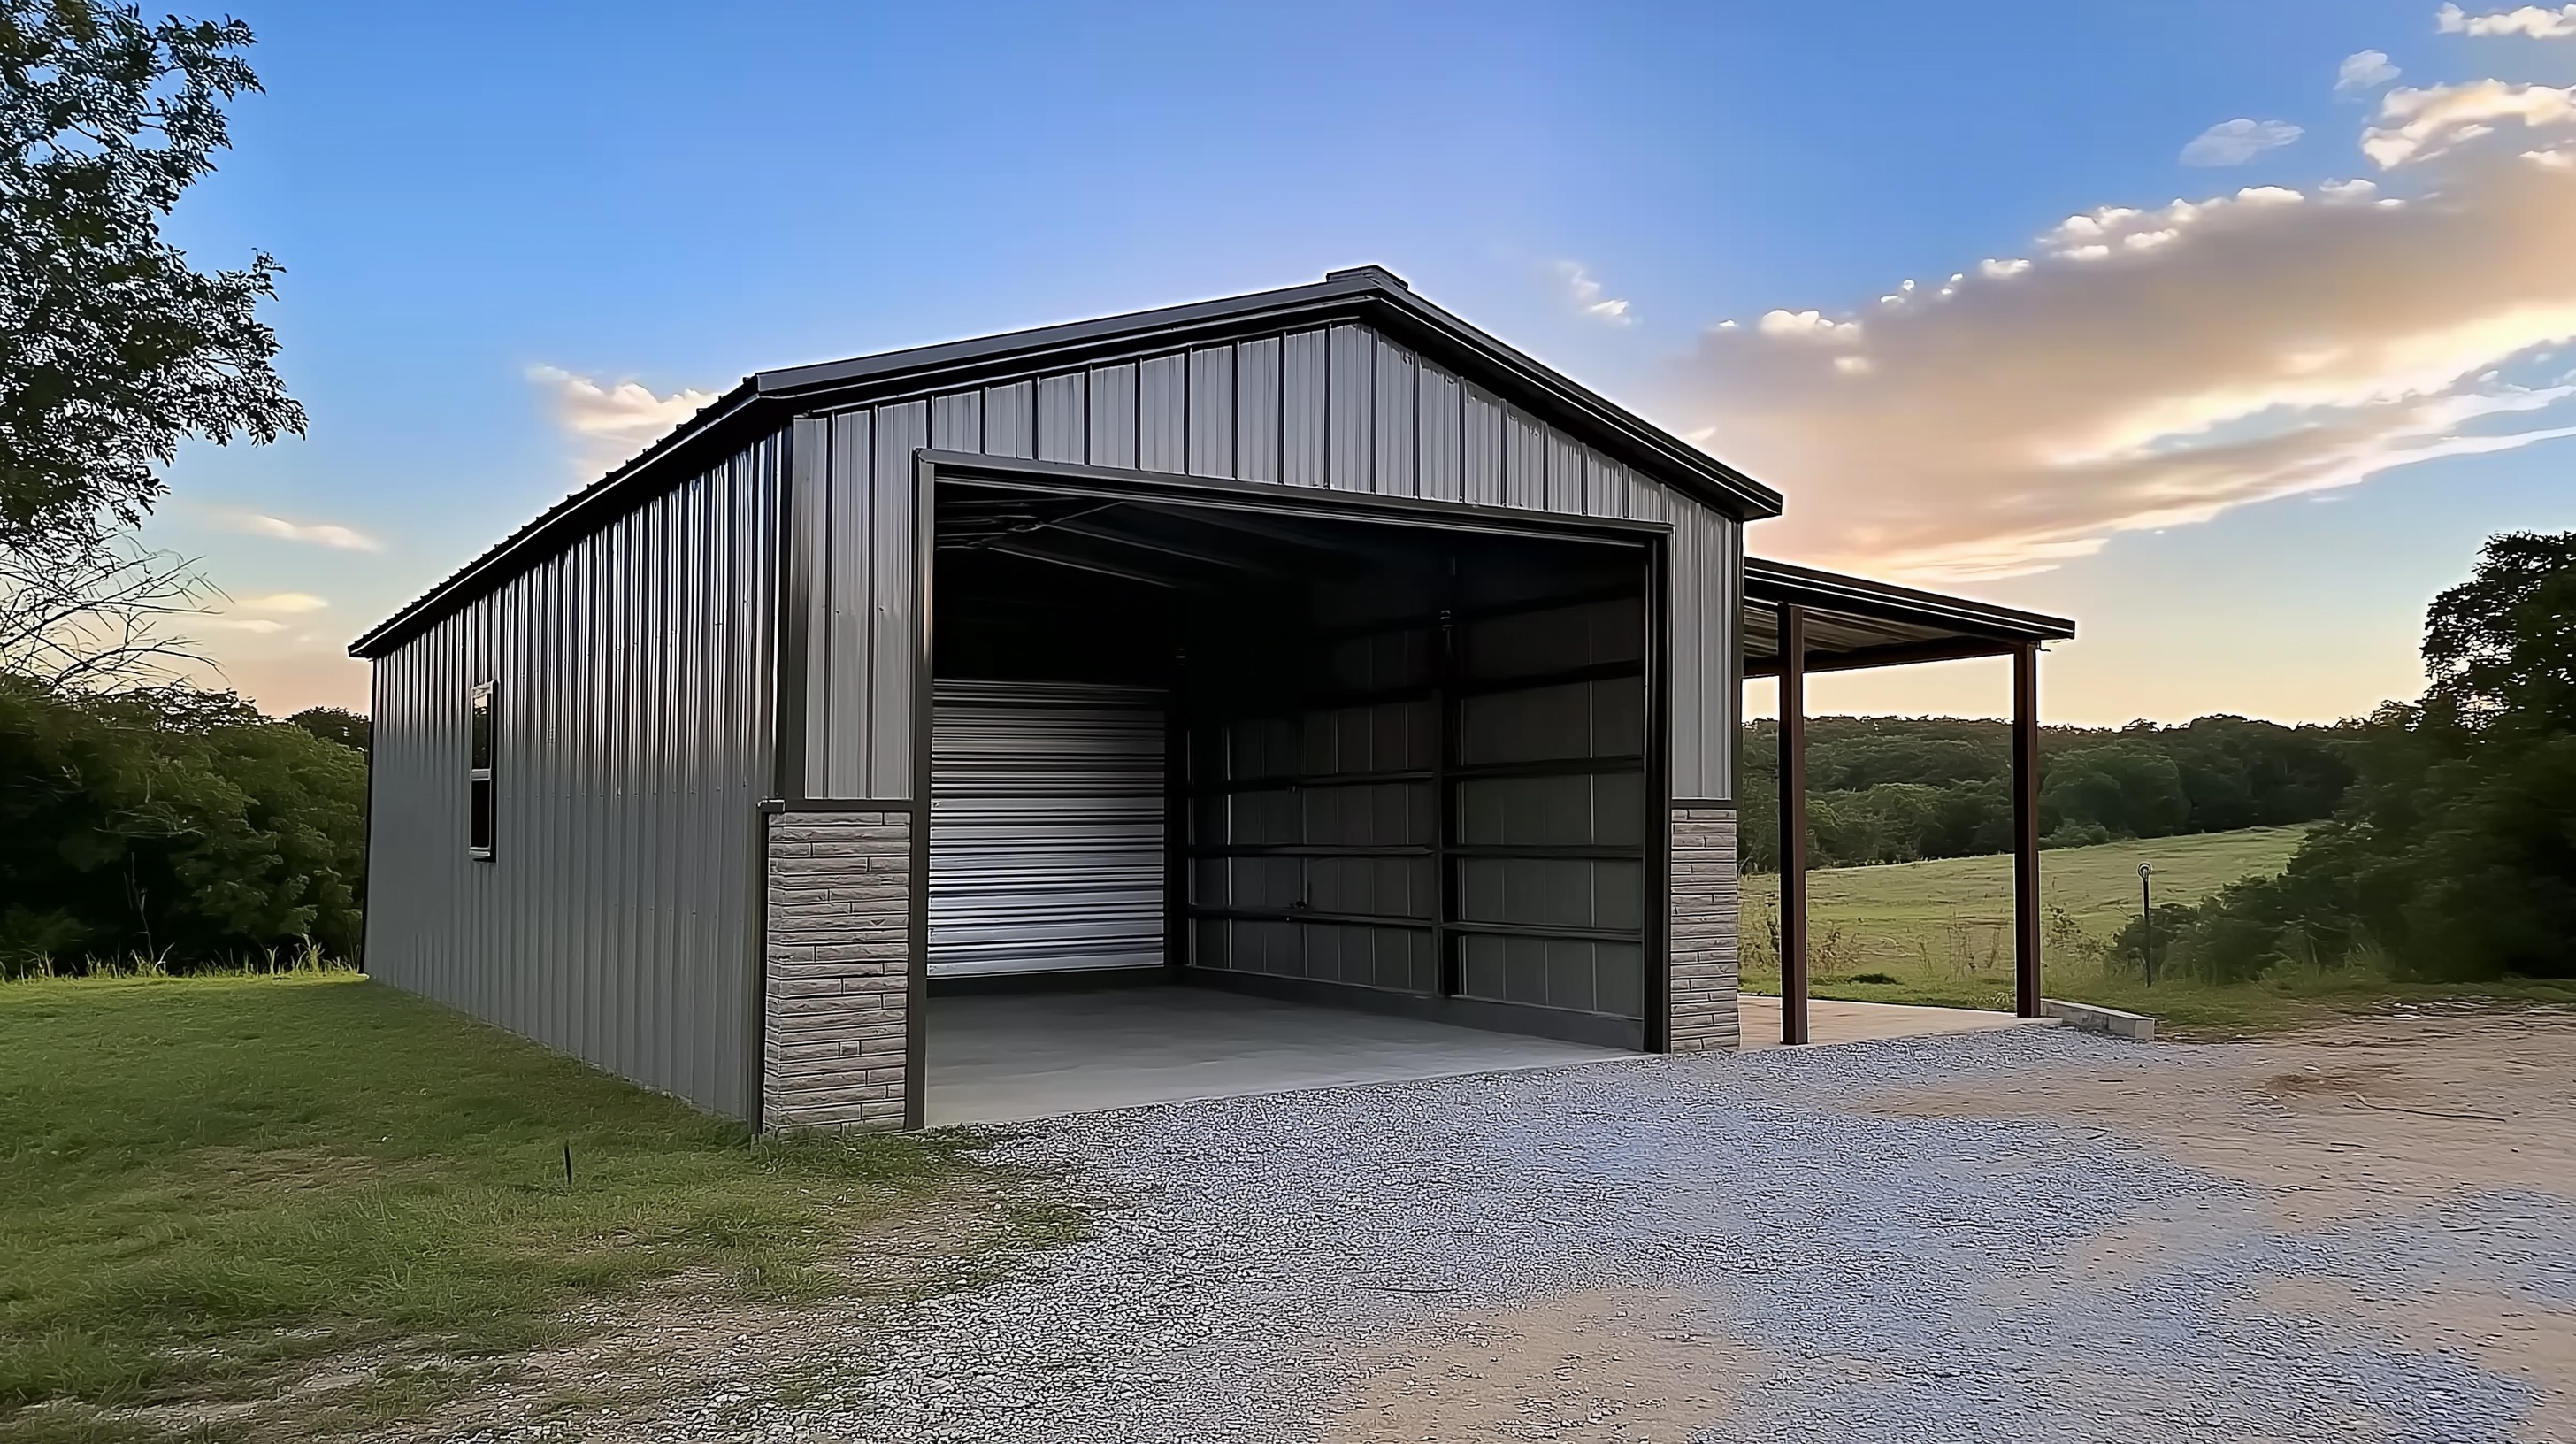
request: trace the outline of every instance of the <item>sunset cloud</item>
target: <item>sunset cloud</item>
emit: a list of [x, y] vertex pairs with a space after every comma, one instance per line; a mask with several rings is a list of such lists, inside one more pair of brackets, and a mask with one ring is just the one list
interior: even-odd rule
[[529, 367], [526, 377], [546, 394], [556, 419], [579, 443], [579, 461], [586, 473], [602, 471], [628, 459], [715, 400], [715, 393], [685, 387], [663, 395], [632, 379], [607, 383], [550, 364]]
[[309, 593], [288, 591], [241, 598], [235, 601], [233, 609], [237, 611], [286, 615], [304, 614], [324, 609], [329, 605], [326, 599]]
[[2346, 486], [2415, 460], [2512, 449], [2576, 433], [2576, 387], [2517, 366], [2576, 340], [2576, 273], [2566, 239], [2576, 233], [2576, 167], [2535, 155], [2466, 152], [2420, 171], [2430, 189], [2391, 198], [2366, 181], [2251, 189], [2158, 207], [2106, 207], [2070, 218], [2039, 237], [2028, 267], [1981, 267], [1936, 291], [1901, 289], [1870, 309], [1865, 330], [1816, 310], [1775, 310], [1758, 326], [1707, 330], [1679, 374], [1671, 414], [1684, 433], [1789, 493], [1789, 515], [1762, 528], [1761, 545], [1772, 552], [1936, 580], [2013, 576], [2093, 553], [2118, 533], [2198, 522], [2252, 502]]
[[2379, 124], [2365, 131], [2360, 148], [2374, 163], [2385, 170], [2440, 156], [2469, 142], [2494, 134], [2499, 125], [2508, 122], [2533, 130], [2576, 125], [2576, 86], [2559, 88], [2486, 79], [2459, 85], [2392, 90], [2382, 99]]
[[218, 523], [226, 529], [242, 533], [342, 550], [377, 552], [384, 550], [382, 542], [370, 535], [350, 527], [329, 523], [301, 523], [250, 510], [230, 509], [216, 513]]
[[2576, 37], [2576, 3], [2553, 9], [2535, 5], [2482, 15], [2470, 15], [2457, 3], [2445, 3], [2437, 13], [2437, 27], [2441, 32], [2483, 37], [2519, 35], [2537, 39], [2556, 39]]

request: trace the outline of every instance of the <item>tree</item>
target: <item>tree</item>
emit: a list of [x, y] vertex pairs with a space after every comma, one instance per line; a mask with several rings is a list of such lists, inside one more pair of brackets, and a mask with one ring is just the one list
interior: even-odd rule
[[309, 941], [347, 958], [359, 946], [367, 762], [357, 750], [261, 715], [232, 695], [175, 687], [134, 689], [110, 695], [59, 692], [23, 678], [0, 675], [0, 977], [49, 958], [55, 967], [76, 966], [84, 955], [148, 954], [177, 967], [247, 961]]
[[243, 270], [199, 272], [161, 235], [161, 221], [228, 143], [224, 104], [260, 86], [241, 55], [253, 38], [241, 21], [144, 20], [136, 8], [97, 0], [0, 0], [0, 318], [0, 548], [98, 537], [105, 524], [137, 525], [166, 487], [157, 473], [187, 436], [223, 444], [240, 434], [264, 444], [304, 430], [305, 415], [274, 372], [275, 335], [256, 315], [259, 301], [275, 296], [276, 261], [259, 252]]
[[183, 557], [146, 548], [126, 536], [66, 536], [43, 539], [25, 547], [0, 547], [0, 672], [33, 679], [57, 690], [95, 690], [143, 684], [169, 674], [195, 654], [166, 630], [173, 618], [206, 611], [216, 593]]
[[2174, 759], [2150, 745], [2124, 740], [2068, 753], [2053, 760], [2041, 796], [2043, 828], [2099, 826], [2115, 837], [2153, 837], [2173, 834], [2184, 827], [2190, 811], [2182, 774]]
[[371, 721], [366, 715], [331, 707], [313, 707], [290, 715], [286, 720], [316, 737], [350, 747], [363, 754], [371, 748]]
[[2421, 702], [2386, 704], [2362, 727], [2351, 758], [2360, 776], [2340, 817], [2308, 838], [2281, 876], [2232, 885], [2198, 911], [2178, 945], [2208, 959], [2214, 972], [2239, 976], [2302, 953], [2330, 963], [2375, 943], [2406, 973], [2438, 979], [2576, 975], [2576, 535], [2501, 534], [2487, 542], [2472, 580], [2442, 593], [2429, 608], [2423, 651], [2431, 683]]

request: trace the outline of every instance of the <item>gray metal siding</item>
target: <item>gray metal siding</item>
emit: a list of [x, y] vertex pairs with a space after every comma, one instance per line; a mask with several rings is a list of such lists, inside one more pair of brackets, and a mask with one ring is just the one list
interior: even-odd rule
[[1165, 693], [1138, 688], [940, 680], [935, 693], [929, 912], [931, 974], [955, 976], [1163, 965], [1165, 920]]
[[1739, 620], [1729, 605], [1741, 571], [1741, 526], [1365, 327], [1347, 324], [1221, 344], [833, 414], [828, 466], [799, 484], [816, 492], [803, 514], [829, 517], [808, 604], [813, 636], [832, 640], [809, 649], [804, 771], [806, 796], [838, 800], [909, 800], [914, 786], [910, 750], [917, 619], [912, 616], [912, 451], [925, 445], [1131, 468], [1581, 515], [1663, 521], [1673, 526], [1667, 612], [1671, 650], [1671, 784], [1677, 798], [1731, 797]]
[[[720, 1113], [747, 1116], [760, 801], [773, 785], [777, 523], [786, 445], [774, 436], [610, 523], [376, 660], [373, 674], [374, 766], [367, 965], [371, 974]], [[495, 847], [491, 861], [469, 859], [466, 848], [467, 699], [482, 681], [496, 684]]]

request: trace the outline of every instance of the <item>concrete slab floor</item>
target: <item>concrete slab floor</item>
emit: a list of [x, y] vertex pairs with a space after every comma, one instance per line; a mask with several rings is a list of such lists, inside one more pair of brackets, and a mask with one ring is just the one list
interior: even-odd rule
[[1069, 992], [936, 997], [930, 1003], [926, 1113], [930, 1125], [1007, 1122], [1167, 1102], [1566, 1065], [1636, 1056], [1621, 1050], [1341, 1009], [1292, 1004], [1201, 987], [1140, 986]]
[[[1810, 998], [1809, 1007], [1809, 1046], [1883, 1039], [1998, 1030], [2020, 1026], [2054, 1026], [2054, 1018], [2026, 1019], [2004, 1012]], [[1749, 1050], [1781, 1046], [1781, 1005], [1777, 996], [1745, 995], [1739, 998], [1738, 1010], [1742, 1049]]]
[[[1200, 987], [1144, 986], [1071, 992], [942, 997], [932, 999], [927, 1110], [931, 1125], [1019, 1121], [1159, 1103], [1576, 1064], [1632, 1056], [1626, 1051], [1347, 1010], [1287, 1003]], [[1811, 999], [1810, 1046], [2051, 1024], [1998, 1012]], [[1779, 1047], [1779, 1000], [1749, 995], [1738, 1003], [1744, 1048]]]

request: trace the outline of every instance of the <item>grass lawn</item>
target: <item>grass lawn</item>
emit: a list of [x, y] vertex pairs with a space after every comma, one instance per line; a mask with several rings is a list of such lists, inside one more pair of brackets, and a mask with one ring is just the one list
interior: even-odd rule
[[[2139, 863], [2153, 866], [2156, 902], [2196, 903], [2237, 878], [2279, 871], [2306, 831], [2290, 827], [2132, 841], [2043, 853], [2044, 986], [2048, 995], [2147, 1012], [2183, 1032], [2222, 1034], [2290, 1025], [2326, 1014], [2404, 1001], [2464, 998], [2576, 1004], [2576, 988], [2549, 984], [2415, 986], [2356, 972], [2287, 972], [2254, 983], [2220, 987], [2167, 977], [2148, 989], [2133, 964], [2110, 956], [2110, 941], [2139, 908]], [[1820, 997], [1996, 1009], [2012, 1007], [2011, 857], [1994, 855], [1875, 867], [1829, 869], [1811, 873], [1811, 994]], [[1743, 975], [1747, 991], [1777, 993], [1777, 874], [1745, 877]]]
[[965, 1194], [1005, 1199], [1006, 1235], [986, 1248], [1040, 1242], [1069, 1226], [1030, 1183], [977, 1165], [956, 1138], [795, 1139], [753, 1145], [742, 1131], [421, 1000], [347, 977], [24, 982], [0, 986], [0, 1442], [24, 1444], [171, 1438], [218, 1440], [329, 1436], [413, 1416], [509, 1371], [512, 1354], [572, 1339], [571, 1309], [685, 1281], [697, 1298], [801, 1304], [851, 1287], [832, 1264], [871, 1231], [916, 1226]]

